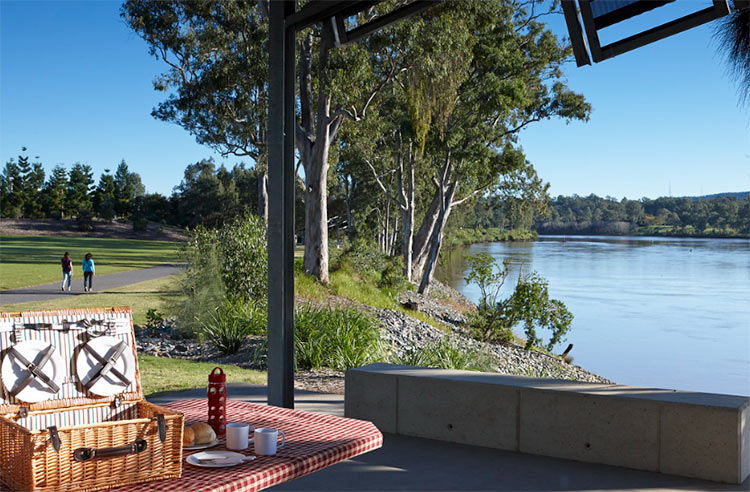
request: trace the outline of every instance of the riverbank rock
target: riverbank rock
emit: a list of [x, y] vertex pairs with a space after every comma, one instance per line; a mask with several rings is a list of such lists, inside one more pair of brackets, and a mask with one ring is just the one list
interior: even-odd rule
[[498, 345], [481, 342], [464, 335], [460, 328], [453, 328], [449, 334], [428, 324], [397, 311], [386, 309], [378, 309], [375, 316], [383, 325], [382, 337], [391, 350], [391, 355], [395, 361], [402, 358], [409, 353], [427, 348], [431, 345], [446, 340], [465, 351], [475, 351], [491, 356], [495, 371], [502, 374], [607, 383], [611, 381], [564, 361], [558, 357], [534, 350], [526, 350], [522, 347], [511, 345]]
[[406, 308], [424, 313], [436, 320], [451, 326], [460, 326], [465, 324], [467, 320], [465, 315], [428, 296], [424, 296], [415, 292], [407, 291], [399, 294], [397, 301]]
[[[502, 374], [607, 383], [611, 381], [564, 361], [559, 357], [513, 345], [499, 345], [484, 343], [467, 336], [464, 327], [469, 313], [476, 309], [475, 305], [456, 290], [435, 281], [428, 295], [424, 296], [411, 291], [400, 294], [397, 301], [427, 315], [437, 321], [432, 325], [396, 310], [374, 308], [340, 296], [330, 296], [323, 301], [312, 302], [308, 300], [304, 302], [327, 308], [342, 306], [360, 310], [375, 318], [382, 325], [381, 337], [388, 353], [388, 360], [395, 361], [401, 360], [409, 354], [429, 347], [445, 340], [463, 351], [481, 353], [490, 360], [494, 371]], [[136, 327], [136, 340], [139, 353], [158, 356], [233, 365], [248, 369], [265, 370], [267, 366], [267, 351], [265, 338], [255, 336], [246, 338], [237, 354], [223, 355], [209, 344], [193, 339], [180, 338], [175, 328], [175, 318], [169, 318], [148, 329]], [[319, 369], [308, 371], [297, 371], [295, 375], [295, 387], [308, 390], [344, 394], [344, 372], [331, 369]]]

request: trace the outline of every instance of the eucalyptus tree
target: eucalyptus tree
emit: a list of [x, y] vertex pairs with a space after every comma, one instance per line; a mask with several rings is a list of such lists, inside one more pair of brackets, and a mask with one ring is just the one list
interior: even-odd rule
[[[266, 161], [267, 95], [267, 2], [218, 1], [214, 2], [186, 2], [159, 0], [129, 0], [123, 5], [122, 17], [148, 43], [150, 52], [168, 65], [168, 71], [156, 79], [155, 88], [175, 91], [151, 113], [157, 118], [178, 123], [196, 136], [198, 142], [213, 147], [224, 155], [250, 156], [261, 166]], [[333, 52], [331, 37], [316, 27], [301, 33], [300, 54], [300, 106], [296, 140], [305, 176], [305, 228], [306, 232], [304, 270], [324, 282], [328, 281], [327, 219], [326, 200], [329, 152], [345, 119], [356, 121], [362, 118], [372, 100], [393, 73], [388, 66], [382, 72], [369, 67], [373, 59], [388, 60], [385, 48], [371, 52], [359, 44]], [[368, 15], [377, 14], [374, 8]]]
[[432, 198], [415, 236], [413, 251], [413, 271], [421, 277], [419, 291], [423, 293], [428, 290], [442, 243], [445, 226], [453, 207], [469, 201], [480, 193], [497, 185], [502, 175], [524, 168], [526, 160], [517, 142], [518, 133], [531, 124], [554, 117], [587, 120], [590, 109], [582, 95], [572, 92], [565, 84], [561, 66], [570, 56], [570, 49], [553, 35], [539, 19], [550, 12], [543, 1], [475, 1], [457, 2], [461, 15], [456, 15], [446, 36], [461, 36], [465, 31], [470, 52], [464, 57], [470, 61], [459, 85], [455, 81], [445, 80], [442, 98], [429, 94], [436, 89], [432, 82], [452, 67], [441, 68], [443, 60], [436, 56], [410, 74], [412, 97], [418, 107], [427, 104], [438, 111], [436, 117], [421, 116], [425, 138], [425, 155], [429, 157], [428, 171], [434, 180]]
[[[252, 158], [258, 168], [265, 170], [267, 155], [267, 83], [268, 77], [267, 36], [267, 1], [239, 1], [185, 2], [174, 0], [128, 0], [123, 4], [121, 14], [126, 23], [146, 41], [151, 54], [166, 64], [168, 70], [154, 80], [154, 89], [172, 93], [151, 112], [155, 118], [178, 124], [195, 136], [197, 142], [213, 148], [223, 156], [233, 155]], [[259, 180], [260, 214], [265, 216], [267, 208], [266, 178]]]

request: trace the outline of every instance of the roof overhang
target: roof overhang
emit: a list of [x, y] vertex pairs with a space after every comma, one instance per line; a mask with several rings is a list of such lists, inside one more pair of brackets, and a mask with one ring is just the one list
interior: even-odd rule
[[441, 2], [443, 0], [416, 0], [405, 4], [385, 14], [376, 17], [363, 24], [347, 29], [345, 20], [350, 17], [355, 16], [370, 9], [384, 0], [310, 0], [301, 10], [290, 15], [286, 20], [286, 26], [295, 30], [303, 29], [319, 22], [329, 25], [332, 29], [335, 45], [340, 46], [360, 39], [382, 28], [423, 11]]
[[727, 0], [712, 0], [708, 7], [671, 20], [653, 28], [631, 35], [602, 46], [598, 35], [602, 29], [613, 26], [636, 16], [666, 6], [676, 0], [562, 0], [562, 6], [576, 60], [578, 66], [591, 64], [589, 57], [596, 63], [619, 55], [700, 25], [728, 14], [730, 10]]

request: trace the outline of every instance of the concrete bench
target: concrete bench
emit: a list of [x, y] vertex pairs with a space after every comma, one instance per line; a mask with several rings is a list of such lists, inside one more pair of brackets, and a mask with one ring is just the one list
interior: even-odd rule
[[419, 368], [386, 364], [374, 364], [346, 371], [345, 416], [371, 421], [383, 432], [617, 466], [729, 483], [742, 483], [750, 473], [750, 398], [736, 396], [511, 376], [465, 371]]

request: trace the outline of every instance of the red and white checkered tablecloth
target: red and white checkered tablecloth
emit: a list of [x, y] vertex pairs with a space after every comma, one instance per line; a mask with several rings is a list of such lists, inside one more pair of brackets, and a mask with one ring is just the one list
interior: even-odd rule
[[[228, 400], [226, 413], [228, 422], [246, 422], [256, 427], [269, 427], [284, 430], [287, 444], [274, 456], [259, 456], [254, 460], [228, 468], [200, 468], [184, 463], [184, 459], [194, 452], [183, 451], [183, 472], [181, 478], [142, 483], [113, 489], [118, 492], [249, 492], [261, 490], [311, 473], [345, 460], [381, 447], [383, 436], [371, 422], [238, 401]], [[207, 399], [178, 401], [162, 405], [183, 413], [187, 422], [205, 422], [207, 418]], [[219, 450], [225, 449], [223, 437], [219, 445], [211, 449]], [[0, 482], [0, 492], [6, 492], [10, 490]], [[243, 454], [253, 455], [252, 444]]]
[[[199, 468], [184, 463], [182, 478], [140, 484], [114, 489], [118, 492], [166, 492], [179, 491], [202, 492], [247, 492], [256, 491], [306, 475], [339, 462], [381, 447], [383, 440], [382, 435], [372, 423], [364, 421], [238, 401], [228, 400], [226, 413], [228, 422], [245, 422], [257, 427], [277, 428], [284, 431], [287, 444], [274, 456], [259, 456], [255, 460], [227, 468]], [[184, 400], [162, 405], [183, 413], [186, 422], [207, 421], [207, 400]], [[219, 445], [213, 449], [225, 449], [223, 437]], [[252, 454], [252, 443], [245, 454]], [[183, 451], [183, 460], [191, 453]]]

